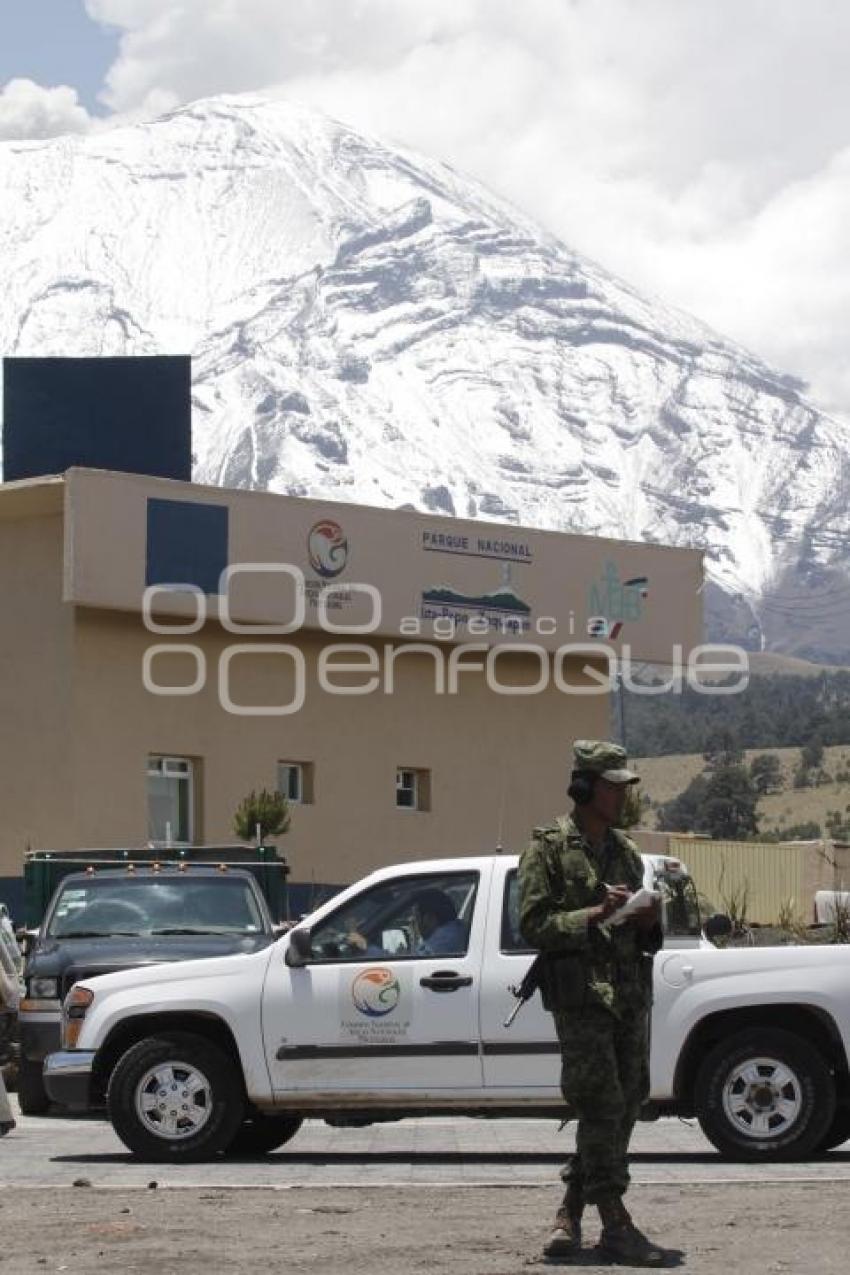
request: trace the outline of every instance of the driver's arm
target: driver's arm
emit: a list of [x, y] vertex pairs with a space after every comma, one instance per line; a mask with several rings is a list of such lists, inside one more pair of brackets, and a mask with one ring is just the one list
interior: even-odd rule
[[345, 941], [351, 949], [361, 952], [364, 957], [383, 957], [387, 955], [382, 945], [377, 944], [362, 933], [355, 922], [345, 936]]

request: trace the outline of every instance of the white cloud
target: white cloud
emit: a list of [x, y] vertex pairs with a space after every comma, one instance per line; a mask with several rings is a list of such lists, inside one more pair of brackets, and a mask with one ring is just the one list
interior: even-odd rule
[[123, 30], [120, 53], [108, 76], [103, 99], [116, 113], [150, 112], [204, 95], [274, 86], [357, 126], [448, 160], [515, 201], [574, 247], [597, 258], [632, 282], [690, 310], [790, 371], [811, 377], [817, 394], [850, 416], [850, 373], [847, 366], [850, 258], [846, 251], [850, 86], [844, 63], [850, 39], [850, 6], [815, 0], [802, 18], [797, 0], [432, 0], [85, 0], [90, 16]]
[[0, 90], [0, 140], [10, 140], [47, 138], [68, 133], [87, 131], [91, 125], [91, 119], [87, 111], [79, 104], [76, 91], [68, 86], [44, 87], [25, 77], [9, 80]]
[[772, 360], [787, 371], [802, 368], [812, 379], [820, 402], [836, 413], [850, 418], [850, 274], [846, 249], [850, 219], [850, 145], [813, 175], [785, 184], [758, 212], [703, 242], [666, 245], [659, 240], [653, 249], [661, 288], [668, 293], [675, 286], [688, 294], [693, 309], [704, 314], [712, 312], [716, 325], [723, 331], [736, 333], [753, 348], [769, 346]]

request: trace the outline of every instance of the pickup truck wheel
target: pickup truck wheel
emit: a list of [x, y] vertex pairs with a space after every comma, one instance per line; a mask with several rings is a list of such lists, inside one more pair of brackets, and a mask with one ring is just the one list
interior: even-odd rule
[[51, 1104], [45, 1088], [43, 1078], [43, 1064], [41, 1060], [32, 1060], [21, 1057], [18, 1075], [18, 1100], [22, 1114], [29, 1116], [45, 1115]]
[[141, 1159], [156, 1162], [196, 1162], [212, 1159], [231, 1143], [243, 1119], [242, 1078], [236, 1065], [219, 1047], [202, 1037], [181, 1033], [138, 1041], [119, 1061], [110, 1078], [107, 1096], [108, 1115], [116, 1132], [127, 1147]]
[[834, 1082], [824, 1057], [804, 1039], [780, 1029], [744, 1032], [720, 1042], [707, 1056], [699, 1071], [696, 1083], [697, 1116], [704, 1133], [721, 1153], [733, 1160], [797, 1160], [806, 1158], [820, 1146], [832, 1124], [836, 1101]]
[[227, 1148], [225, 1154], [229, 1157], [248, 1157], [268, 1154], [291, 1140], [301, 1127], [302, 1119], [296, 1116], [270, 1115], [256, 1113], [246, 1119]]
[[841, 1145], [850, 1138], [850, 1106], [843, 1106], [836, 1109], [831, 1126], [816, 1148], [820, 1152], [827, 1152]]

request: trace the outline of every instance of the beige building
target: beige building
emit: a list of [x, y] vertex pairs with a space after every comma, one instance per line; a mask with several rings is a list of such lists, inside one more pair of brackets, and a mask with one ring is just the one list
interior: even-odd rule
[[94, 470], [71, 469], [63, 476], [0, 485], [0, 582], [3, 600], [0, 891], [19, 875], [24, 848], [232, 840], [233, 809], [250, 789], [279, 786], [296, 805], [284, 846], [295, 882], [345, 883], [377, 865], [410, 858], [520, 847], [532, 825], [563, 810], [566, 766], [572, 739], [609, 733], [610, 697], [601, 685], [611, 652], [638, 662], [686, 660], [701, 639], [701, 556], [698, 552], [192, 484]]

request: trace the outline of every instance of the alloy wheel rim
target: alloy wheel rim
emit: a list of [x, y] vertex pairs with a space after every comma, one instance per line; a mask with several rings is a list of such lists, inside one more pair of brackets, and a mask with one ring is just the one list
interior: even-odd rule
[[212, 1113], [213, 1098], [211, 1082], [197, 1066], [178, 1060], [172, 1060], [157, 1065], [147, 1070], [135, 1088], [135, 1109], [137, 1117], [146, 1131], [165, 1141], [185, 1140], [197, 1134], [207, 1123]]

